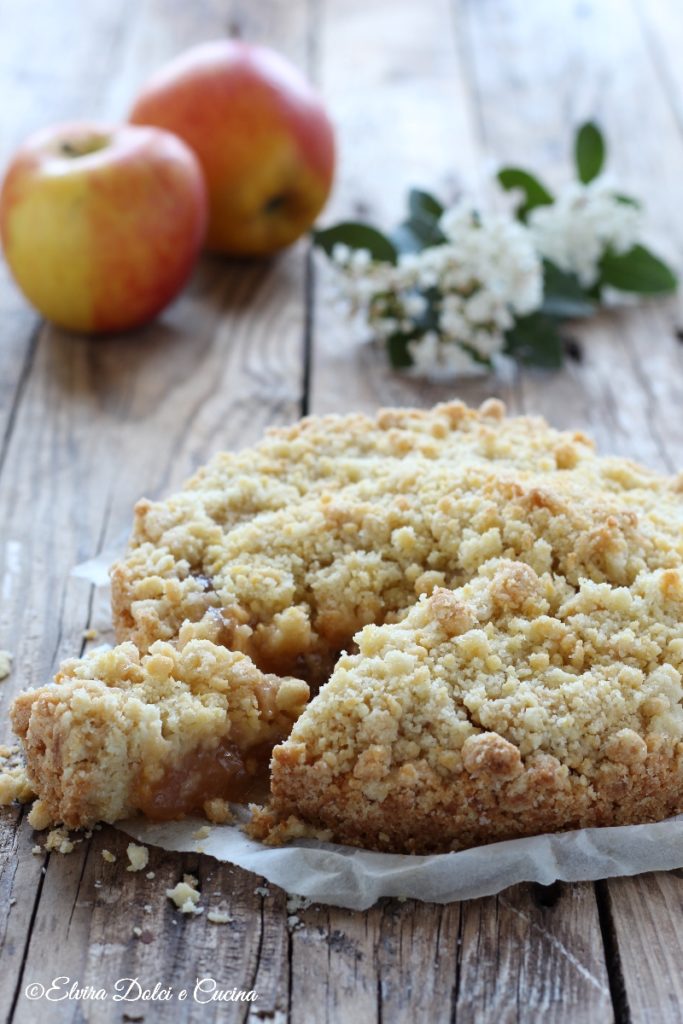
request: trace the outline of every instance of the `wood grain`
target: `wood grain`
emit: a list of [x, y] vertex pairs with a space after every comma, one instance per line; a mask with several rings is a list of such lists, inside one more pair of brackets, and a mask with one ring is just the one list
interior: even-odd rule
[[[514, 410], [543, 411], [555, 424], [587, 427], [607, 449], [670, 468], [683, 462], [683, 348], [673, 335], [681, 313], [677, 300], [606, 314], [575, 331], [584, 355], [561, 373], [432, 388], [388, 372], [383, 354], [350, 334], [335, 305], [331, 276], [303, 243], [268, 266], [204, 260], [187, 292], [153, 327], [125, 338], [76, 339], [38, 322], [0, 269], [0, 644], [16, 654], [16, 670], [0, 690], [0, 716], [18, 687], [43, 683], [59, 659], [83, 647], [83, 630], [95, 624], [107, 639], [108, 609], [103, 595], [68, 574], [74, 563], [122, 543], [135, 499], [166, 493], [216, 449], [251, 443], [269, 423], [291, 421], [300, 413], [373, 409], [382, 404], [427, 405], [456, 393], [474, 404], [494, 391]], [[0, 814], [0, 1017], [31, 1024], [44, 1009], [23, 996], [26, 984], [65, 974], [85, 984], [112, 986], [122, 976], [189, 987], [200, 976], [259, 992], [255, 1005], [64, 1003], [50, 1006], [50, 1022], [145, 1020], [314, 1022], [381, 1021], [648, 1021], [680, 1019], [681, 879], [678, 873], [615, 880], [600, 886], [518, 886], [494, 897], [444, 907], [385, 899], [365, 914], [311, 905], [291, 919], [284, 894], [244, 871], [207, 859], [150, 850], [154, 879], [126, 871], [126, 836], [109, 828], [97, 832], [71, 855], [30, 856], [35, 838], [16, 808]], [[36, 0], [31, 6], [0, 0], [0, 95], [13, 97], [3, 105], [0, 162], [27, 132], [47, 122], [85, 114], [120, 118], [151, 69], [192, 42], [229, 33], [271, 42], [316, 75], [339, 127], [340, 171], [327, 219], [362, 213], [388, 224], [399, 217], [406, 187], [419, 183], [451, 198], [463, 187], [494, 200], [487, 181], [496, 162], [525, 161], [557, 184], [567, 174], [570, 126], [584, 115], [597, 115], [607, 130], [615, 165], [635, 192], [647, 194], [654, 236], [678, 262], [683, 254], [683, 209], [675, 198], [683, 170], [683, 81], [678, 60], [683, 14], [672, 0], [588, 3], [503, 0], [237, 0], [88, 2]], [[164, 895], [188, 870], [199, 876], [203, 904], [228, 909], [230, 925], [180, 915]], [[112, 865], [101, 858], [105, 847], [117, 856]]]
[[[123, 542], [134, 501], [143, 493], [153, 496], [175, 486], [215, 450], [253, 442], [270, 423], [295, 420], [302, 405], [302, 345], [305, 302], [303, 283], [305, 252], [302, 247], [268, 265], [242, 265], [216, 259], [203, 261], [189, 290], [157, 324], [132, 336], [81, 340], [47, 326], [35, 334], [35, 351], [15, 402], [0, 483], [0, 520], [3, 524], [0, 572], [6, 595], [0, 610], [0, 644], [14, 651], [16, 668], [0, 694], [4, 712], [16, 688], [44, 682], [60, 659], [82, 649], [82, 632], [92, 624], [104, 625], [104, 609], [87, 584], [68, 576], [72, 566], [108, 545]], [[27, 858], [15, 865], [11, 852], [1, 867], [17, 903], [3, 906], [0, 928], [12, 944], [0, 996], [0, 1009], [9, 1010], [16, 995], [16, 1019], [31, 1020], [36, 1008], [20, 995], [23, 985], [55, 970], [89, 984], [147, 969], [180, 961], [189, 979], [204, 964], [239, 987], [258, 975], [263, 1006], [277, 1008], [287, 997], [287, 972], [274, 972], [265, 951], [286, 948], [287, 927], [281, 899], [271, 902], [271, 914], [261, 917], [255, 879], [238, 870], [220, 868], [216, 884], [230, 895], [230, 912], [250, 922], [254, 942], [234, 944], [234, 927], [220, 929], [203, 919], [177, 924], [191, 935], [192, 957], [184, 955], [189, 939], [179, 947], [176, 928], [167, 927], [167, 912], [149, 947], [133, 938], [129, 898], [135, 899], [123, 857], [117, 863], [112, 899], [93, 890], [99, 846], [126, 847], [121, 836], [108, 829], [69, 857]], [[120, 26], [117, 55], [125, 76], [112, 76], [113, 94], [91, 100], [102, 114], [123, 113], [137, 87], [155, 64], [196, 40], [245, 29], [255, 20], [244, 4], [218, 4], [193, 7], [148, 2]], [[274, 3], [259, 13], [259, 31], [278, 36], [281, 47], [299, 59], [305, 54], [307, 34], [305, 4], [292, 11]], [[110, 46], [110, 26], [93, 22], [90, 54], [81, 67], [80, 103], [97, 49]], [[102, 1021], [101, 1008], [63, 1002], [55, 1019], [79, 1021], [82, 1011]], [[11, 844], [16, 813], [4, 812], [1, 843]], [[167, 875], [173, 885], [183, 875], [180, 858], [170, 858]], [[165, 910], [166, 874], [152, 891]], [[41, 865], [46, 869], [41, 888], [28, 885]], [[29, 49], [30, 22], [15, 26]], [[208, 860], [200, 865], [202, 876], [217, 870]], [[188, 1017], [207, 1010], [188, 1004]], [[120, 1020], [119, 1008], [111, 1003], [111, 1020]], [[217, 959], [210, 953], [218, 943], [222, 950]], [[21, 841], [32, 845], [29, 828]]]

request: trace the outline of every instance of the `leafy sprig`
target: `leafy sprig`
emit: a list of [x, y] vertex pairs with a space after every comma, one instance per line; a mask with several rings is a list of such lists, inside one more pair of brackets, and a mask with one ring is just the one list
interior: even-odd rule
[[[584, 301], [599, 300], [604, 288], [608, 286], [619, 291], [648, 295], [666, 294], [676, 289], [678, 282], [675, 273], [657, 256], [641, 244], [636, 244], [626, 252], [618, 253], [608, 249], [601, 261], [599, 278], [590, 291], [583, 289], [575, 275], [565, 274], [559, 292], [569, 298], [582, 292]], [[598, 126], [593, 122], [586, 122], [577, 129], [574, 144], [574, 159], [577, 178], [584, 186], [596, 180], [605, 167], [607, 149], [604, 138]], [[555, 199], [543, 183], [529, 172], [517, 167], [505, 167], [498, 172], [497, 179], [504, 190], [520, 192], [520, 198], [515, 211], [517, 218], [526, 223], [532, 210], [544, 205], [552, 205]], [[639, 209], [641, 204], [634, 197], [614, 192], [614, 197], [619, 202]], [[558, 284], [555, 274], [551, 271], [552, 280]]]
[[[565, 321], [589, 317], [596, 312], [606, 288], [643, 295], [660, 295], [676, 290], [678, 280], [672, 269], [644, 245], [637, 243], [621, 252], [608, 243], [597, 263], [593, 281], [582, 283], [577, 273], [540, 254], [542, 262], [543, 294], [539, 308], [525, 315], [516, 315], [512, 326], [504, 332], [502, 352], [519, 363], [552, 369], [562, 366], [564, 354], [562, 332]], [[436, 247], [454, 243], [443, 231], [444, 206], [438, 198], [423, 190], [413, 189], [409, 192], [407, 214], [404, 220], [388, 234], [364, 222], [346, 221], [314, 233], [314, 243], [332, 258], [339, 247], [350, 253], [365, 253], [374, 265], [397, 266], [403, 257], [414, 256]], [[408, 323], [405, 319], [385, 338], [390, 361], [394, 367], [405, 368], [412, 365], [411, 345], [428, 335], [440, 334], [439, 308], [444, 296], [438, 289], [426, 287], [420, 291], [422, 308]], [[541, 214], [533, 214], [540, 208], [553, 208], [560, 201], [541, 180], [524, 168], [509, 165], [498, 172], [497, 179], [502, 189], [517, 196], [514, 214], [522, 225], [533, 228]], [[574, 141], [574, 159], [578, 188], [591, 186], [601, 176], [606, 160], [606, 145], [602, 134], [595, 122], [587, 122], [578, 129]], [[609, 193], [611, 202], [639, 209], [640, 203], [633, 197], [615, 191]], [[391, 311], [391, 296], [380, 292], [373, 300]], [[472, 350], [463, 342], [461, 346], [475, 361], [489, 363], [487, 358]]]

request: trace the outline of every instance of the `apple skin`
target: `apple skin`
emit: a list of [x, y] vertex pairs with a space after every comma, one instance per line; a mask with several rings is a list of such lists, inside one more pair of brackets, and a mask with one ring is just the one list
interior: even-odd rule
[[206, 233], [208, 206], [203, 174], [194, 154], [176, 137], [160, 130], [126, 125], [114, 127], [91, 123], [62, 124], [33, 135], [17, 152], [8, 169], [0, 193], [0, 236], [8, 265], [20, 289], [44, 317], [67, 329], [88, 333], [116, 332], [137, 327], [150, 320], [174, 298], [191, 273]]
[[133, 107], [129, 120], [137, 124], [151, 124], [175, 132], [194, 150], [203, 168], [208, 187], [210, 208], [207, 247], [213, 251], [238, 255], [259, 255], [271, 253], [292, 243], [309, 228], [324, 205], [331, 189], [335, 162], [334, 131], [322, 103], [300, 72], [281, 55], [266, 47], [230, 40], [221, 40], [198, 45], [168, 63], [148, 84]]

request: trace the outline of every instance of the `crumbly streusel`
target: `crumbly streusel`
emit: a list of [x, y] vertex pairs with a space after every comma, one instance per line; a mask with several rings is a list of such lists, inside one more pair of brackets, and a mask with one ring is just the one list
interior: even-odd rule
[[113, 570], [113, 603], [119, 639], [132, 639], [144, 651], [155, 639], [172, 639], [185, 619], [200, 623], [206, 637], [249, 654], [264, 671], [302, 675], [317, 685], [327, 678], [339, 653], [365, 623], [395, 620], [434, 586], [458, 587], [492, 556], [521, 559], [540, 571], [559, 571], [575, 584], [583, 576], [620, 585], [631, 583], [642, 569], [679, 565], [683, 556], [683, 501], [673, 482], [622, 459], [599, 459], [583, 434], [557, 432], [535, 418], [502, 419], [500, 403], [490, 402], [478, 414], [455, 402], [427, 412], [387, 410], [373, 420], [363, 417], [310, 419], [288, 430], [273, 431], [259, 446], [245, 453], [220, 455], [181, 492], [163, 503], [140, 502], [130, 552]]

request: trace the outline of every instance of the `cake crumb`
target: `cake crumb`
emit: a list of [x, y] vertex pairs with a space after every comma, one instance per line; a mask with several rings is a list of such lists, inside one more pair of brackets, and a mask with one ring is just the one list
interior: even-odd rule
[[127, 855], [130, 863], [126, 870], [130, 872], [135, 872], [143, 870], [147, 866], [149, 859], [149, 850], [144, 846], [129, 843], [127, 849]]
[[106, 849], [103, 849], [101, 855], [104, 860], [109, 863], [113, 863], [117, 860], [116, 856]]
[[43, 801], [39, 799], [34, 802], [28, 817], [28, 822], [35, 831], [40, 831], [52, 824], [52, 817]]
[[290, 894], [287, 899], [287, 910], [288, 914], [293, 914], [300, 910], [305, 910], [311, 906], [312, 901], [305, 897], [294, 894]]
[[183, 914], [200, 914], [204, 911], [199, 905], [200, 894], [196, 887], [199, 881], [193, 876], [187, 874], [183, 876], [183, 881], [178, 883], [174, 888], [166, 890], [166, 895], [176, 906]]
[[143, 911], [146, 913], [151, 913], [153, 908], [151, 904], [145, 904], [143, 907]]
[[0, 682], [10, 675], [12, 667], [13, 655], [8, 650], [0, 650]]
[[191, 837], [197, 840], [202, 840], [208, 838], [211, 832], [210, 826], [204, 825], [196, 830]]
[[217, 924], [225, 924], [230, 923], [233, 919], [226, 911], [216, 910], [210, 910], [207, 914], [207, 920], [212, 923]]
[[270, 891], [266, 886], [261, 886], [254, 889], [254, 894], [264, 898], [270, 896]]
[[0, 748], [0, 806], [6, 806], [16, 801], [23, 803], [30, 801], [35, 795], [33, 788], [29, 782], [20, 749], [17, 745], [10, 746], [3, 744]]
[[31, 852], [33, 853], [31, 854], [38, 856], [42, 854], [43, 853], [43, 849], [39, 844], [35, 844], [32, 848]]
[[150, 871], [146, 873], [146, 878], [149, 880], [153, 880], [155, 877], [155, 873], [154, 871]]
[[204, 802], [203, 809], [206, 816], [213, 824], [225, 824], [233, 821], [233, 815], [228, 802], [221, 798], [215, 798]]
[[83, 631], [82, 637], [86, 640], [94, 640], [98, 638], [99, 634], [98, 630], [94, 626]]
[[46, 851], [55, 852], [65, 855], [73, 852], [76, 843], [70, 839], [66, 828], [60, 827], [50, 831], [46, 839], [45, 848]]
[[139, 937], [142, 935], [142, 929], [138, 926], [134, 926], [132, 930], [134, 936]]
[[11, 765], [0, 771], [0, 806], [7, 806], [15, 801], [25, 803], [31, 800], [36, 795], [28, 779], [24, 766], [20, 765]]

